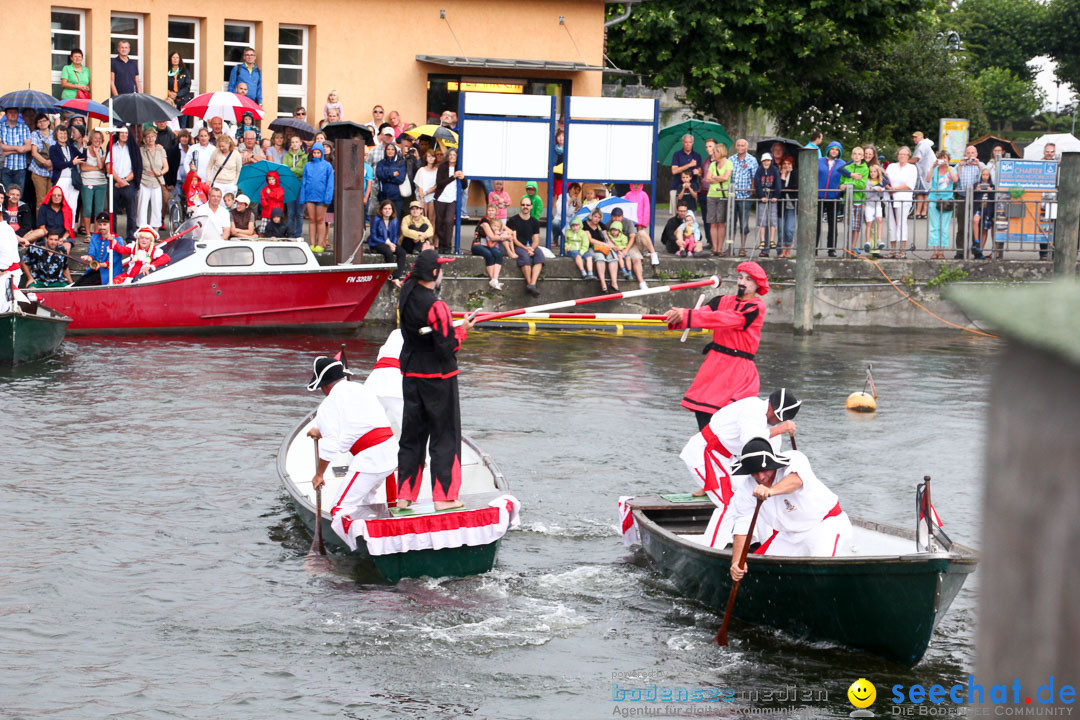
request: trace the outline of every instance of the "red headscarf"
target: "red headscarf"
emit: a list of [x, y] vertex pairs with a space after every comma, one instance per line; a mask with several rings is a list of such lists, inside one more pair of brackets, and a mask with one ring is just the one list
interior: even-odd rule
[[757, 294], [764, 297], [769, 291], [769, 286], [767, 276], [763, 268], [757, 262], [751, 261], [741, 262], [737, 267], [737, 272], [744, 272], [753, 278], [758, 287]]
[[51, 205], [51, 199], [54, 191], [60, 190], [61, 194], [61, 202], [64, 225], [66, 231], [69, 237], [74, 238], [75, 234], [73, 228], [73, 211], [68, 205], [62, 189], [58, 185], [54, 185], [45, 196], [45, 200], [41, 203], [41, 207], [47, 205]]

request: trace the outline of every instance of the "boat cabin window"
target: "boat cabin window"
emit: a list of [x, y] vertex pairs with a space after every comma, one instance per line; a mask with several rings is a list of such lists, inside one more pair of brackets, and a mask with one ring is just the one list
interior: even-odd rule
[[276, 246], [263, 248], [263, 260], [268, 265], [303, 265], [307, 263], [307, 256], [301, 248], [294, 246]]
[[215, 250], [207, 256], [206, 263], [209, 266], [219, 267], [224, 266], [249, 266], [254, 264], [254, 251], [249, 247], [239, 246], [237, 247], [226, 247]]

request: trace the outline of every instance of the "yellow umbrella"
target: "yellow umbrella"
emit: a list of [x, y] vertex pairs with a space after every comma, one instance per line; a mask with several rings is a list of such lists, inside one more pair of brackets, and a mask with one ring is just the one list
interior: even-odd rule
[[412, 137], [417, 138], [424, 136], [431, 137], [442, 142], [449, 147], [458, 147], [458, 135], [450, 129], [440, 125], [431, 125], [429, 124], [413, 128], [404, 132]]

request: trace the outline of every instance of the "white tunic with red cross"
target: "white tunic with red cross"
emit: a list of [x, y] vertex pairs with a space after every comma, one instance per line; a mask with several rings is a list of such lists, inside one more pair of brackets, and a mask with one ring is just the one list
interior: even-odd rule
[[769, 438], [769, 428], [766, 417], [769, 401], [756, 397], [750, 397], [730, 403], [716, 412], [702, 431], [690, 438], [680, 455], [697, 484], [717, 507], [707, 528], [703, 539], [709, 547], [723, 547], [731, 542], [734, 513], [729, 510], [735, 489], [730, 473], [733, 461], [747, 442], [756, 437], [768, 438], [776, 453], [781, 449], [782, 436]]
[[354, 551], [357, 546], [357, 538], [362, 532], [362, 523], [354, 523], [357, 511], [363, 506], [383, 502], [380, 490], [385, 483], [388, 490], [396, 491], [395, 471], [397, 464], [398, 447], [384, 410], [375, 395], [361, 383], [344, 380], [336, 383], [320, 405], [314, 421], [322, 436], [319, 443], [319, 458], [332, 463], [343, 455], [351, 455], [348, 470], [339, 481], [328, 480], [327, 492], [333, 499], [331, 511], [333, 529]]
[[[753, 553], [772, 556], [803, 556], [832, 557], [851, 554], [852, 527], [847, 514], [841, 509], [838, 497], [813, 474], [809, 461], [803, 453], [793, 450], [787, 453], [790, 463], [777, 471], [772, 486], [776, 486], [788, 475], [797, 474], [802, 481], [802, 487], [794, 492], [772, 496], [762, 502], [753, 539], [762, 543]], [[757, 501], [752, 495], [757, 483], [751, 474], [736, 476], [735, 498], [732, 506], [735, 516], [733, 532], [736, 536], [747, 534]]]

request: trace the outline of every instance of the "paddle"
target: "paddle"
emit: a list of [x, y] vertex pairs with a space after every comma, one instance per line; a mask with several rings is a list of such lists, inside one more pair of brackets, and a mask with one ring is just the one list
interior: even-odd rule
[[[727, 630], [739, 587], [741, 581], [735, 581], [731, 590], [722, 623], [715, 638], [717, 645], [727, 646]], [[763, 499], [759, 498], [756, 505], [737, 567], [745, 568], [746, 562], [758, 515]], [[797, 450], [797, 446], [794, 431], [790, 435], [793, 450]]]
[[[316, 554], [325, 556], [327, 555], [321, 532], [321, 486], [315, 489], [316, 501], [316, 510], [313, 541], [309, 552], [309, 556]], [[316, 469], [319, 463], [318, 438], [314, 438], [314, 452]]]
[[[724, 646], [728, 645], [727, 631], [738, 591], [741, 580], [736, 580], [731, 589], [722, 623], [714, 639], [718, 645]], [[763, 498], [758, 498], [755, 509], [738, 562], [738, 567], [745, 569], [748, 554], [760, 508], [763, 502]]]
[[[650, 295], [708, 286], [714, 288], [719, 287], [721, 278], [714, 276], [706, 279], [667, 286], [658, 286], [645, 289], [589, 297], [528, 307], [507, 311], [486, 314], [475, 319], [477, 323], [533, 313], [541, 313], [559, 309], [598, 302]], [[432, 331], [430, 327], [424, 327], [420, 329], [420, 334], [427, 334]], [[465, 320], [456, 320], [453, 325], [458, 326], [463, 324]]]

